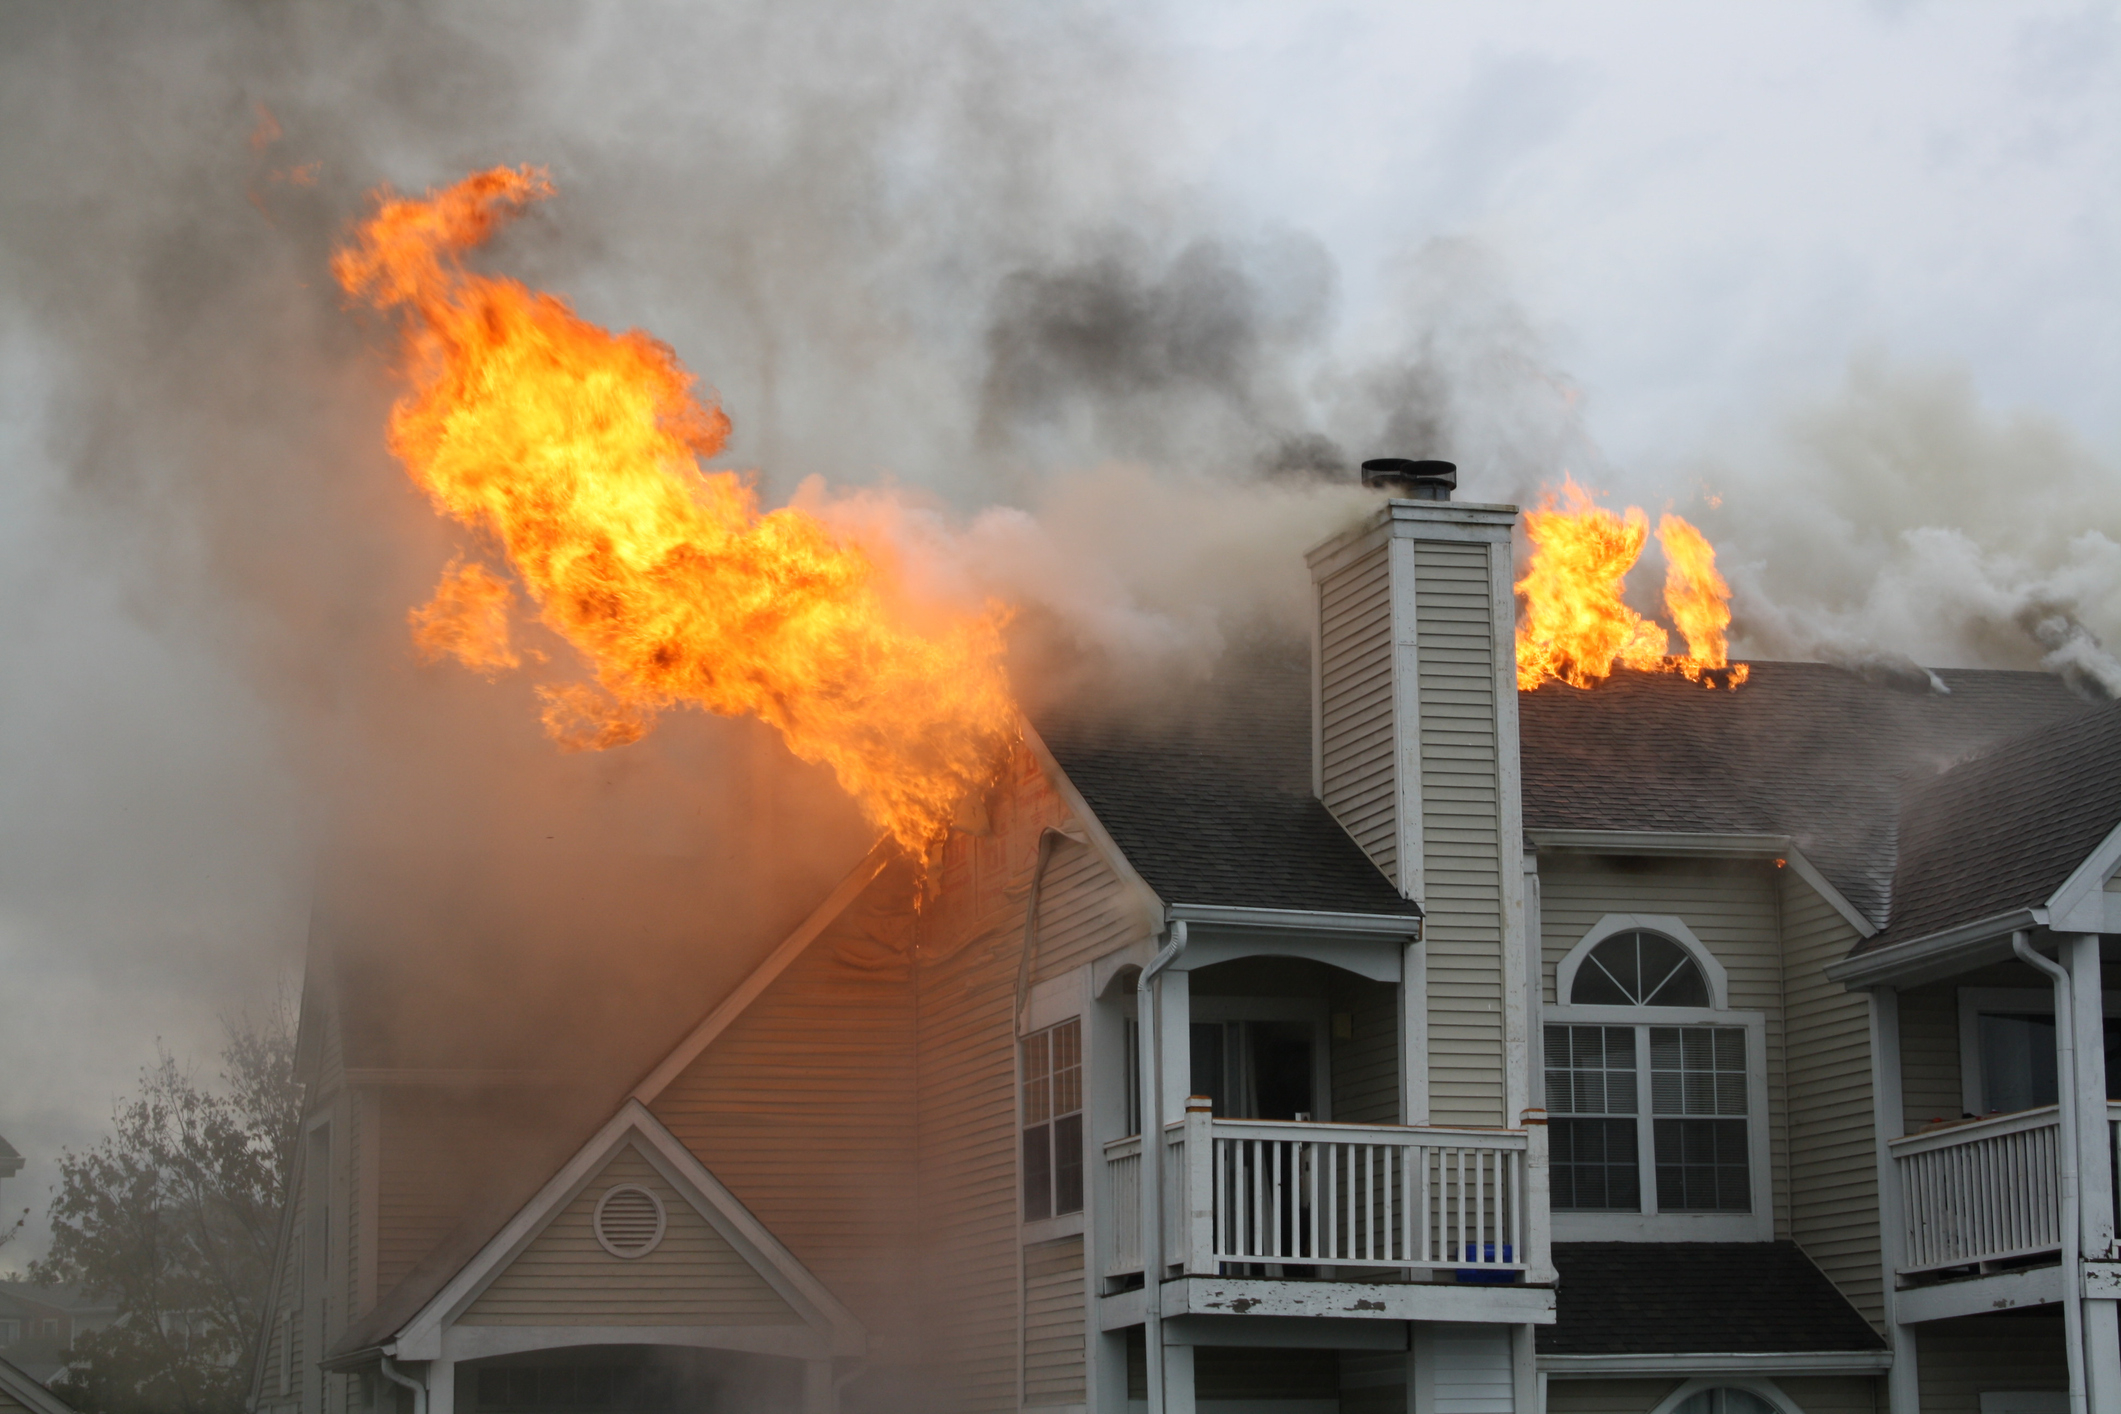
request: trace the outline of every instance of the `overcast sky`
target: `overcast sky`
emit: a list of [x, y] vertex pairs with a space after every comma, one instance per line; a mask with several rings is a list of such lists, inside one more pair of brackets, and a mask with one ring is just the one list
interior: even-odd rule
[[[654, 330], [723, 393], [738, 424], [737, 456], [780, 495], [809, 473], [928, 487], [961, 519], [994, 502], [1029, 506], [1126, 609], [1197, 627], [1181, 588], [1107, 560], [1094, 462], [1145, 466], [1151, 479], [1316, 430], [1349, 456], [1440, 448], [1369, 445], [1437, 379], [1448, 440], [1478, 494], [1527, 496], [1568, 470], [1649, 506], [1682, 505], [1725, 544], [1747, 640], [1762, 654], [1896, 651], [1932, 661], [2032, 667], [2049, 648], [1990, 632], [2036, 600], [2110, 638], [2121, 626], [2121, 279], [2121, 8], [2106, 3], [1274, 5], [1223, 0], [1067, 9], [908, 3], [868, 20], [786, 6], [367, 6], [338, 30], [328, 7], [289, 5], [273, 33], [246, 7], [19, 7], [0, 22], [0, 501], [0, 1131], [32, 1160], [0, 1200], [42, 1206], [59, 1147], [89, 1142], [158, 1041], [209, 1063], [218, 1021], [296, 976], [326, 758], [411, 752], [432, 705], [496, 701], [485, 686], [393, 689], [390, 711], [357, 709], [349, 643], [397, 645], [402, 613], [450, 547], [381, 456], [382, 358], [320, 291], [324, 246], [379, 180], [414, 189], [488, 162], [552, 161], [563, 192], [507, 257], [602, 320]], [[1043, 298], [1089, 269], [1134, 292], [1162, 361], [1107, 350], [1086, 370], [1042, 341]], [[1189, 372], [1188, 289], [1233, 298], [1243, 337], [1213, 375]], [[262, 555], [232, 485], [297, 553]], [[262, 102], [287, 131], [259, 156], [245, 146]], [[322, 180], [297, 192], [284, 173], [314, 159]], [[41, 1250], [34, 1230], [0, 1269]]]

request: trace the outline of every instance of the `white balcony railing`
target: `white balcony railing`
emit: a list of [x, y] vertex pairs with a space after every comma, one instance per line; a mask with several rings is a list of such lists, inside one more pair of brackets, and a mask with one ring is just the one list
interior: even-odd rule
[[2061, 1250], [2058, 1110], [2050, 1106], [1894, 1139], [1888, 1142], [1898, 1180], [1903, 1221], [1901, 1274], [1912, 1276], [1944, 1269], [2023, 1259]]
[[[1317, 1269], [1454, 1269], [1544, 1275], [1548, 1260], [1544, 1128], [1483, 1130], [1212, 1119], [1204, 1110], [1167, 1129], [1164, 1208], [1165, 1266], [1200, 1275], [1226, 1272], [1234, 1265], [1303, 1269], [1261, 1275], [1330, 1275]], [[1130, 1137], [1106, 1145], [1106, 1211], [1113, 1215], [1106, 1275], [1140, 1273], [1141, 1145]]]

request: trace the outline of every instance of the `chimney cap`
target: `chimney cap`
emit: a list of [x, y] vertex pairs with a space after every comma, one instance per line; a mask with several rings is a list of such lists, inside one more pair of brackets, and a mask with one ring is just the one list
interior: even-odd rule
[[1387, 490], [1397, 495], [1428, 500], [1449, 500], [1457, 482], [1456, 463], [1439, 460], [1420, 460], [1401, 458], [1378, 458], [1363, 461], [1361, 471], [1364, 486]]

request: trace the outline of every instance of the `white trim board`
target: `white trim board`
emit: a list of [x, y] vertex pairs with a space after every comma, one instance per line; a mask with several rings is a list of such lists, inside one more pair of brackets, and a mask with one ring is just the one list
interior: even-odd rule
[[651, 1104], [849, 906], [886, 867], [896, 852], [891, 840], [881, 838], [808, 917], [634, 1088], [630, 1098], [645, 1105]]
[[[1645, 931], [1669, 937], [1680, 945], [1701, 969], [1710, 991], [1711, 1008], [1720, 1011], [1728, 1007], [1728, 975], [1724, 966], [1681, 918], [1675, 915], [1608, 913], [1593, 924], [1559, 961], [1556, 968], [1556, 1005], [1573, 1005], [1567, 1001], [1577, 975], [1590, 953], [1603, 941], [1624, 932]], [[1650, 1011], [1670, 1011], [1676, 1009], [1651, 1005]]]
[[73, 1409], [20, 1368], [4, 1358], [0, 1356], [0, 1391], [37, 1414], [74, 1414]]
[[621, 1147], [633, 1146], [800, 1316], [811, 1330], [812, 1357], [859, 1355], [865, 1351], [868, 1337], [858, 1321], [803, 1264], [638, 1101], [630, 1098], [548, 1183], [383, 1346], [384, 1352], [402, 1360], [440, 1360], [459, 1343], [468, 1349], [490, 1339], [484, 1335], [455, 1338], [454, 1323], [605, 1167]]
[[1890, 1369], [1894, 1360], [1889, 1350], [1746, 1353], [1572, 1354], [1540, 1355], [1536, 1360], [1540, 1372], [1567, 1378], [1634, 1378], [1712, 1375], [1724, 1372], [1793, 1375], [1834, 1375], [1880, 1373]]

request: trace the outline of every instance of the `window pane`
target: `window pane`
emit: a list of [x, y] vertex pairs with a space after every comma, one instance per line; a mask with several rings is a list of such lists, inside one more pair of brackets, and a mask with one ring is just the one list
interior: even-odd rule
[[1638, 933], [1641, 980], [1643, 1005], [1708, 1007], [1710, 1000], [1705, 978], [1686, 950], [1673, 940], [1655, 934]]
[[1027, 1222], [1052, 1217], [1052, 1132], [1050, 1126], [1043, 1125], [1025, 1130], [1023, 1138], [1024, 1212]]
[[1560, 1119], [1550, 1121], [1550, 1189], [1552, 1206], [1558, 1210], [1595, 1211], [1639, 1211], [1641, 1206], [1635, 1120], [1629, 1119]]
[[1042, 1031], [1024, 1039], [1022, 1045], [1023, 1065], [1023, 1122], [1028, 1125], [1044, 1123], [1051, 1118], [1049, 1033]]
[[1654, 933], [1631, 931], [1614, 935], [1595, 946], [1583, 962], [1572, 985], [1569, 1001], [1576, 1004], [1686, 1006], [1707, 1006], [1711, 1002], [1706, 980], [1697, 963], [1677, 942]]
[[1750, 1211], [1749, 1170], [1747, 1160], [1747, 1123], [1741, 1119], [1659, 1119], [1654, 1122], [1658, 1204], [1660, 1211]]
[[1052, 1112], [1056, 1117], [1081, 1110], [1081, 1069], [1079, 1020], [1070, 1020], [1051, 1028]]
[[1650, 1027], [1649, 1031], [1653, 1114], [1666, 1115], [1742, 1116], [1748, 1113], [1745, 1032], [1739, 1027]]
[[1637, 1102], [1633, 1028], [1623, 1027], [1579, 1026], [1552, 1026], [1545, 1028], [1547, 1109], [1554, 1114], [1631, 1114], [1636, 1112]]
[[1978, 1018], [1978, 1039], [1981, 1055], [1984, 1105], [1989, 1113], [2006, 1113], [2057, 1103], [2056, 1030], [2053, 1014], [1982, 1014]]
[[1058, 1119], [1052, 1127], [1054, 1159], [1054, 1213], [1061, 1214], [1079, 1212], [1083, 1209], [1084, 1184], [1082, 1120], [1079, 1113]]

